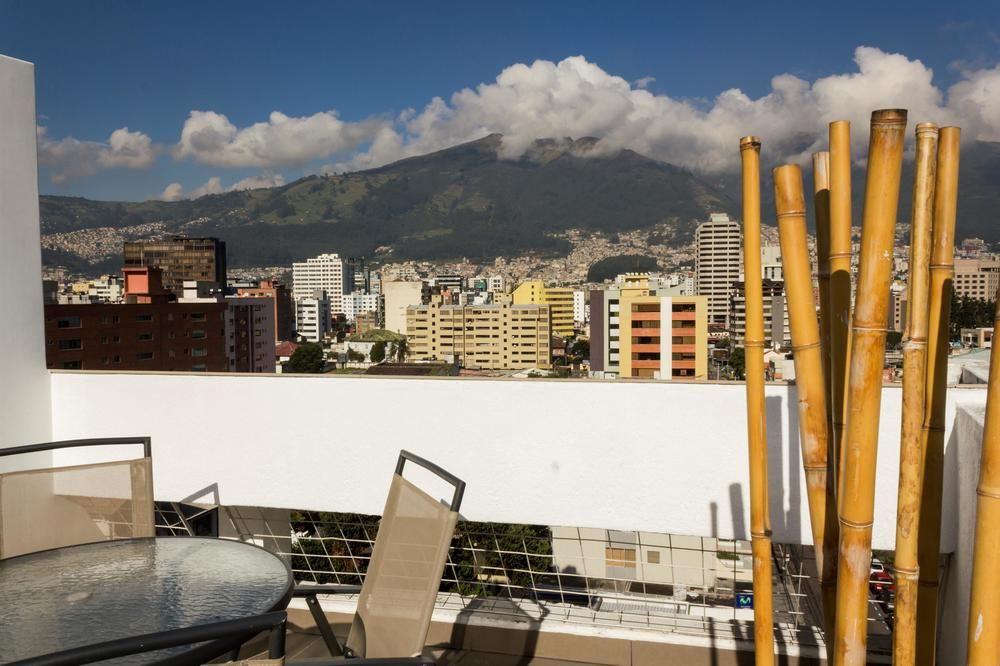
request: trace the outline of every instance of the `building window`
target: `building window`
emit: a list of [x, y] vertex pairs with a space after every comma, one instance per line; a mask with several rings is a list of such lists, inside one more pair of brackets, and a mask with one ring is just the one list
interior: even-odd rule
[[59, 340], [58, 345], [59, 350], [77, 350], [82, 348], [82, 339], [65, 339], [63, 340]]
[[140, 333], [136, 336], [138, 341], [149, 341], [153, 339], [153, 333]]
[[606, 566], [613, 566], [631, 568], [635, 568], [636, 564], [636, 553], [634, 549], [616, 548], [606, 547]]
[[193, 339], [204, 339], [206, 334], [204, 330], [192, 330], [190, 337]]
[[647, 563], [652, 564], [660, 564], [660, 551], [652, 550], [647, 551]]
[[68, 328], [81, 328], [81, 321], [80, 317], [74, 316], [69, 317], [62, 317], [57, 320], [57, 328], [63, 329]]
[[192, 318], [190, 319], [197, 321], [201, 321], [205, 320], [206, 316], [204, 312], [201, 312], [197, 313], [191, 313], [190, 317]]
[[154, 352], [138, 352], [135, 357], [139, 360], [150, 360], [154, 358]]
[[192, 366], [192, 371], [196, 371], [203, 372], [207, 371], [207, 367], [206, 364], [197, 364]]
[[82, 369], [82, 363], [79, 359], [74, 361], [65, 361], [61, 364], [63, 369]]
[[207, 350], [204, 348], [191, 348], [191, 357], [202, 357], [207, 356]]
[[135, 316], [137, 322], [148, 322], [153, 320], [153, 314], [139, 314]]

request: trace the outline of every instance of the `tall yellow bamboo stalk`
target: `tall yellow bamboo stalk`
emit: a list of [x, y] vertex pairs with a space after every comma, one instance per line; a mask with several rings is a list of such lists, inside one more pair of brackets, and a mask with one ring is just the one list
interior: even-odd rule
[[870, 570], [876, 460], [889, 293], [893, 262], [892, 255], [906, 124], [906, 110], [892, 109], [872, 112], [857, 296], [851, 328], [851, 362], [848, 391], [848, 408], [840, 505], [840, 536], [834, 658], [834, 666], [863, 666], [866, 662], [868, 587]]
[[[995, 666], [1000, 652], [1000, 353], [991, 355], [986, 412], [982, 444], [981, 463], [977, 503], [976, 526], [968, 626], [967, 659], [969, 666]], [[995, 313], [995, 330], [1000, 327], [1000, 308]]]
[[930, 270], [928, 344], [923, 432], [924, 472], [920, 509], [918, 544], [917, 661], [921, 665], [934, 663], [936, 650], [942, 486], [944, 450], [944, 435], [951, 299], [954, 268], [954, 243], [960, 151], [960, 128], [944, 126], [939, 133]]
[[801, 168], [790, 163], [773, 170], [775, 201], [795, 367], [795, 381], [798, 404], [800, 440], [815, 551], [823, 589], [825, 620], [830, 621], [835, 613], [835, 587], [830, 587], [828, 563], [835, 561], [837, 554], [836, 529], [831, 537], [828, 526], [837, 524], [833, 503], [829, 501], [827, 454], [828, 446], [828, 422], [824, 373], [820, 336], [812, 290], [812, 280], [807, 240], [805, 204]]
[[750, 483], [751, 535], [753, 570], [755, 660], [756, 666], [772, 666], [774, 662], [771, 537], [768, 502], [767, 460], [763, 349], [764, 345], [763, 304], [761, 276], [760, 191], [759, 159], [760, 139], [748, 135], [740, 140], [742, 168], [743, 234], [746, 308], [745, 356]]
[[852, 222], [850, 121], [835, 121], [829, 124], [830, 172], [830, 238], [829, 253], [830, 285], [830, 314], [829, 318], [831, 369], [829, 380], [831, 400], [831, 418], [833, 425], [833, 437], [828, 457], [834, 472], [834, 486], [839, 496], [846, 417], [846, 391], [850, 352], [849, 333], [851, 310], [851, 292]]
[[824, 376], [828, 426], [828, 442], [833, 440], [833, 424], [832, 395], [829, 389], [831, 380], [830, 317], [830, 178], [830, 152], [815, 152], [812, 157], [814, 190], [813, 195], [816, 229], [817, 280], [819, 308], [819, 334]]
[[937, 157], [938, 127], [932, 123], [922, 123], [916, 126], [916, 153], [910, 236], [909, 277], [907, 289], [907, 317], [904, 331], [903, 356], [903, 413], [902, 417], [894, 573], [895, 579], [895, 619], [893, 637], [893, 663], [899, 666], [912, 666], [916, 658], [916, 626], [918, 566], [918, 544], [920, 501], [923, 472], [922, 428], [924, 417], [925, 379], [928, 325], [929, 270]]

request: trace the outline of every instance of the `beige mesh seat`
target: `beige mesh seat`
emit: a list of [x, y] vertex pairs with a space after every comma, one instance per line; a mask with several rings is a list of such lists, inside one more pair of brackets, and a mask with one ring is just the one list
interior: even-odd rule
[[[406, 451], [401, 451], [398, 459], [355, 614], [345, 647], [340, 646], [320, 606], [316, 595], [343, 591], [342, 586], [304, 585], [296, 589], [295, 596], [305, 597], [314, 620], [331, 655], [364, 658], [399, 658], [418, 657], [422, 653], [466, 484], [439, 467]], [[401, 475], [407, 461], [431, 471], [455, 488], [450, 505], [435, 499]]]
[[[60, 547], [114, 539], [155, 536], [152, 482], [151, 441], [149, 437], [134, 437], [62, 441], [0, 450], [0, 559]], [[2, 472], [15, 457], [76, 448], [114, 445], [143, 446], [143, 458], [59, 467]]]

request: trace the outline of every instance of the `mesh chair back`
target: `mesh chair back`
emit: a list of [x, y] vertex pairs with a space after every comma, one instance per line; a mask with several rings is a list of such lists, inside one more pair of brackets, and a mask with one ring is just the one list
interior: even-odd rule
[[423, 651], [431, 617], [450, 545], [459, 514], [430, 496], [397, 473], [393, 478], [360, 597], [356, 613], [346, 645], [356, 656], [368, 658], [418, 656]]
[[0, 559], [58, 547], [123, 538], [155, 536], [151, 457], [137, 459], [44, 469], [27, 470], [0, 474]]

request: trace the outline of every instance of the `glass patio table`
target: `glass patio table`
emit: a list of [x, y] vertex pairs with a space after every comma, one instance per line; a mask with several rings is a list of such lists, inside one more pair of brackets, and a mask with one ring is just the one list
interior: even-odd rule
[[[100, 542], [54, 549], [0, 560], [0, 662], [17, 661], [102, 642], [228, 620], [236, 620], [286, 608], [295, 585], [288, 565], [276, 555], [257, 546], [229, 540], [193, 537], [155, 537]], [[201, 663], [239, 646], [233, 639], [172, 648], [117, 659], [112, 663]]]

